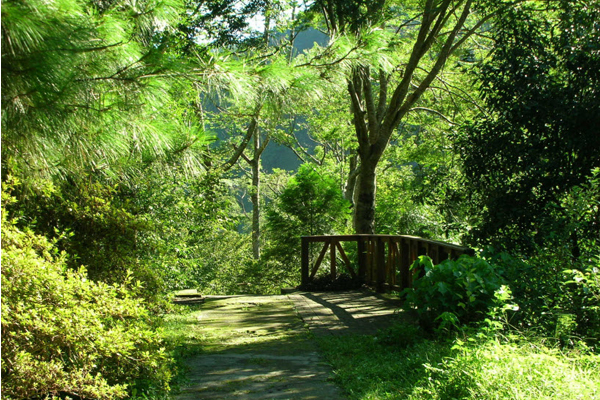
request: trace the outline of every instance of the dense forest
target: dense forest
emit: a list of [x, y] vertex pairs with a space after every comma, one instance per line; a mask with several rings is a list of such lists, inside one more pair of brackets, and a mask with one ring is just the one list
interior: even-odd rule
[[432, 332], [458, 332], [487, 320], [493, 335], [510, 332], [544, 338], [554, 346], [597, 359], [600, 331], [600, 6], [599, 0], [235, 0], [6, 0], [2, 2], [2, 160], [2, 396], [11, 399], [58, 397], [103, 399], [165, 397], [175, 370], [174, 352], [161, 336], [161, 318], [172, 311], [170, 300], [175, 290], [194, 288], [205, 294], [272, 294], [300, 284], [300, 239], [301, 235], [368, 233], [414, 235], [475, 248], [476, 256], [436, 266], [421, 257], [427, 272], [403, 298], [418, 310], [422, 325]]

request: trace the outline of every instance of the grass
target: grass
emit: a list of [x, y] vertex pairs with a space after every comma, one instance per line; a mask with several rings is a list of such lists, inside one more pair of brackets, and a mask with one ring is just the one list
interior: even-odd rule
[[496, 338], [478, 338], [476, 334], [458, 339], [428, 339], [412, 325], [399, 325], [377, 336], [345, 336], [320, 338], [319, 343], [323, 353], [334, 369], [336, 381], [351, 399], [523, 399], [569, 399], [594, 400], [600, 398], [600, 356], [573, 350], [565, 352], [526, 340], [500, 340]]

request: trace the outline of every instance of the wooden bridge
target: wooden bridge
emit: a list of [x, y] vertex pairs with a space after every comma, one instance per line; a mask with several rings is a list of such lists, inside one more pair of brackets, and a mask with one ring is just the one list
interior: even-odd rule
[[[413, 236], [396, 235], [356, 234], [352, 235], [302, 236], [301, 259], [301, 287], [308, 288], [315, 277], [328, 251], [330, 252], [328, 274], [333, 281], [338, 277], [338, 254], [344, 268], [355, 281], [375, 287], [377, 291], [381, 292], [393, 290], [399, 291], [412, 286], [413, 276], [418, 275], [420, 271], [411, 271], [410, 266], [420, 255], [427, 255], [432, 258], [434, 265], [448, 258], [455, 259], [464, 254], [474, 255], [473, 249], [452, 244]], [[322, 244], [322, 248], [314, 264], [310, 263], [311, 244]], [[341, 242], [356, 243], [356, 249], [352, 248], [354, 262], [351, 262]]]

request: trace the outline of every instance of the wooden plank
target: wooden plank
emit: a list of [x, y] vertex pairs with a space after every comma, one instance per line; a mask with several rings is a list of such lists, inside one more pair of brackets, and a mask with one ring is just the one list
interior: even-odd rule
[[348, 271], [353, 279], [357, 279], [357, 275], [356, 274], [351, 266], [350, 261], [340, 243], [341, 242], [336, 242], [335, 244], [339, 251], [340, 256], [344, 262]]
[[[412, 240], [410, 242], [409, 240], [410, 248], [410, 264], [412, 265], [414, 262], [418, 257], [418, 248], [419, 244], [418, 241]], [[418, 275], [419, 271], [417, 270], [411, 270], [410, 274], [411, 280], [411, 287], [414, 280]]]
[[374, 241], [372, 240], [368, 240], [366, 244], [367, 252], [367, 260], [366, 283], [370, 284], [374, 281], [373, 276], [374, 254]]
[[311, 272], [310, 279], [312, 280], [314, 277], [323, 259], [330, 244], [329, 242], [325, 242], [325, 244]]
[[439, 250], [440, 246], [438, 245], [431, 245], [430, 248], [429, 252], [433, 263], [437, 265], [440, 261], [439, 260]]
[[468, 254], [473, 251], [470, 248], [450, 243], [417, 237], [409, 235], [384, 235], [355, 234], [351, 235], [323, 235], [301, 236], [307, 238], [311, 242], [326, 242], [331, 240], [332, 238], [338, 241], [357, 241], [361, 239], [372, 239], [381, 238], [384, 240], [396, 240], [400, 238], [412, 240], [416, 240], [423, 243], [434, 244], [438, 244], [448, 248], [457, 250]]
[[392, 240], [388, 241], [388, 249], [386, 265], [385, 272], [385, 282], [389, 284], [393, 284], [392, 280], [392, 276], [391, 271], [394, 269], [392, 268], [394, 257], [393, 244]]
[[335, 244], [339, 242], [336, 241], [332, 241], [330, 247], [330, 276], [332, 281], [336, 279], [337, 275], [336, 260], [336, 248]]
[[390, 243], [390, 254], [392, 254], [392, 258], [390, 268], [390, 273], [388, 281], [392, 286], [396, 286], [397, 282], [397, 272], [400, 259], [400, 256], [398, 248], [398, 244], [395, 240]]
[[385, 252], [385, 242], [382, 238], [378, 238], [376, 246], [376, 288], [378, 292], [384, 292], [385, 290], [384, 284], [385, 284], [386, 261]]
[[358, 277], [361, 282], [366, 282], [367, 260], [367, 252], [365, 240], [364, 238], [357, 239], [358, 263]]
[[404, 289], [411, 287], [412, 280], [411, 279], [411, 274], [410, 267], [411, 263], [410, 258], [410, 245], [408, 240], [404, 239], [400, 241], [400, 268], [401, 284], [401, 288]]
[[301, 285], [306, 286], [309, 282], [309, 241], [307, 237], [302, 237], [301, 242]]

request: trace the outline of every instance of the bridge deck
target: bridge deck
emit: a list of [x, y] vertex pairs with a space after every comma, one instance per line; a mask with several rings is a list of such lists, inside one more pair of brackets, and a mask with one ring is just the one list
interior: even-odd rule
[[368, 291], [358, 290], [354, 291], [334, 292], [298, 292], [287, 295], [293, 302], [298, 313], [311, 331], [317, 335], [368, 334], [375, 334], [379, 329], [386, 328], [401, 317], [399, 300], [393, 300], [387, 299], [382, 296]]

